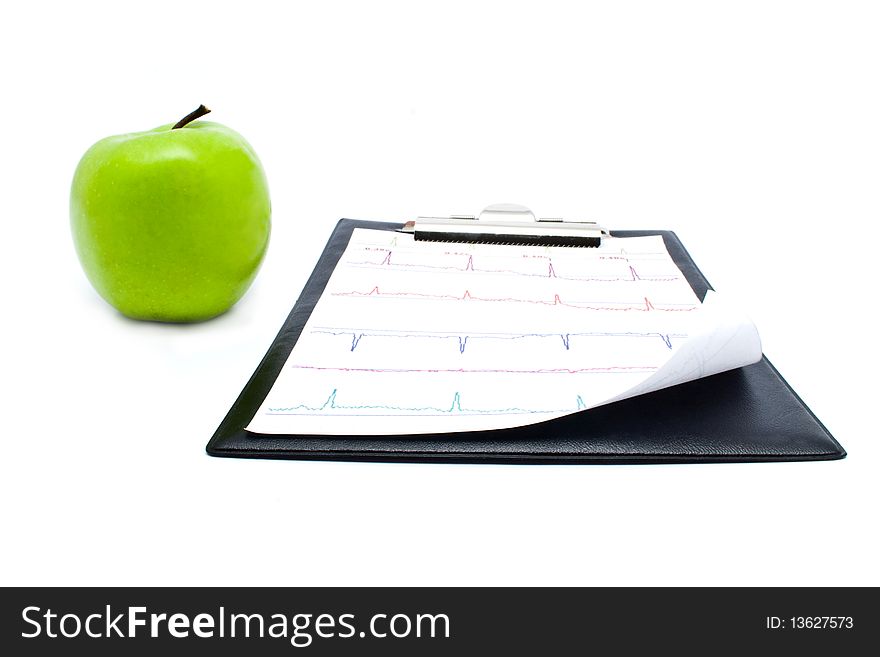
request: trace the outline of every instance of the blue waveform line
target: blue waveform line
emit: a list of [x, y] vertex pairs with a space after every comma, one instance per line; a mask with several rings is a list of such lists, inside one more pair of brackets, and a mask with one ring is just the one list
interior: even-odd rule
[[518, 340], [535, 338], [540, 339], [559, 339], [566, 351], [571, 349], [571, 339], [584, 337], [589, 338], [615, 337], [634, 338], [659, 338], [668, 349], [672, 349], [672, 339], [686, 337], [685, 335], [656, 332], [571, 332], [529, 333], [455, 333], [410, 331], [410, 332], [334, 328], [330, 327], [320, 327], [311, 331], [311, 333], [338, 336], [351, 336], [350, 351], [355, 352], [364, 337], [373, 337], [399, 339], [453, 340], [457, 342], [457, 347], [460, 354], [464, 354], [469, 342], [480, 340]]
[[334, 411], [343, 411], [342, 415], [352, 415], [344, 411], [384, 411], [396, 415], [493, 415], [516, 414], [545, 414], [568, 413], [586, 409], [587, 405], [580, 394], [576, 395], [574, 407], [554, 409], [534, 409], [515, 407], [483, 409], [479, 408], [470, 408], [462, 404], [460, 391], [455, 392], [450, 403], [444, 406], [405, 406], [390, 404], [345, 404], [338, 401], [338, 389], [334, 388], [323, 403], [317, 405], [299, 404], [287, 407], [271, 407], [267, 409], [268, 414], [279, 415], [294, 415], [327, 414]]

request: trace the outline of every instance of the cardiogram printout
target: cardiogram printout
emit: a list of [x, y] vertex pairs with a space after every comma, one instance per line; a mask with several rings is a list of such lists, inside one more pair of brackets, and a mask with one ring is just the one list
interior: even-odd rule
[[752, 323], [708, 294], [703, 304], [672, 260], [660, 236], [603, 239], [599, 248], [545, 247], [415, 242], [410, 234], [357, 228], [278, 378], [247, 429], [258, 434], [382, 435], [459, 432], [521, 426], [588, 409], [598, 405], [754, 362], [761, 358], [760, 340]]

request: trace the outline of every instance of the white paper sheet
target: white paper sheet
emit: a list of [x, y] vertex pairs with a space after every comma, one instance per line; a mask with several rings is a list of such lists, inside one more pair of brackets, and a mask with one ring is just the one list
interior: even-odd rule
[[259, 434], [392, 435], [479, 430], [527, 425], [758, 361], [762, 355], [757, 332], [749, 320], [710, 294], [703, 305], [669, 256], [661, 237], [605, 238], [600, 248], [530, 247], [414, 242], [410, 235], [357, 229], [275, 384], [247, 428]]

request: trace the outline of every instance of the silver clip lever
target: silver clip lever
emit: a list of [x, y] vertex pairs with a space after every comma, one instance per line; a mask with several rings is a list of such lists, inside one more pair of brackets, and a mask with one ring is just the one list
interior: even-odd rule
[[415, 240], [551, 246], [581, 246], [594, 247], [599, 246], [602, 237], [609, 234], [595, 222], [564, 220], [560, 218], [536, 218], [533, 212], [524, 206], [509, 204], [496, 204], [488, 207], [477, 216], [457, 215], [446, 217], [418, 217], [416, 221], [407, 222], [401, 230], [413, 234]]

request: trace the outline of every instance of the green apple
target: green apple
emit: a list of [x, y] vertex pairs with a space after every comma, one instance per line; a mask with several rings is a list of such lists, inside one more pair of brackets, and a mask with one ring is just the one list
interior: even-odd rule
[[71, 188], [70, 215], [75, 247], [86, 275], [101, 296], [126, 316], [137, 319], [173, 322], [190, 322], [209, 319], [226, 311], [243, 296], [255, 277], [269, 244], [271, 211], [267, 180], [257, 155], [243, 137], [226, 126], [206, 121], [194, 121], [210, 111], [203, 106], [178, 122], [151, 130], [108, 137], [91, 146], [78, 164]]

